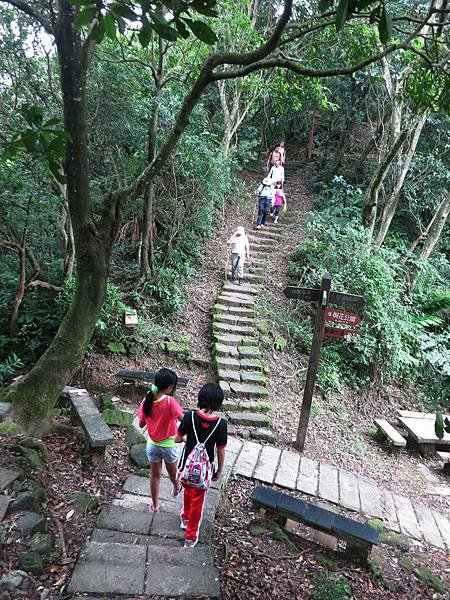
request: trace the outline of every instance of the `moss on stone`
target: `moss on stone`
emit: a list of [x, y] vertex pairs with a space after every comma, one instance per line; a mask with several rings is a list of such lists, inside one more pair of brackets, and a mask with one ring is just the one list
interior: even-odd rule
[[267, 334], [269, 331], [269, 323], [267, 320], [263, 320], [258, 323], [257, 324], [257, 329], [263, 334]]
[[267, 335], [263, 335], [261, 338], [261, 341], [264, 347], [271, 347], [272, 343], [271, 337]]
[[9, 436], [13, 436], [20, 435], [22, 432], [22, 428], [17, 424], [11, 421], [8, 421], [0, 423], [0, 435], [3, 435], [9, 437]]
[[293, 554], [294, 555], [298, 553], [298, 550], [295, 544], [291, 540], [287, 534], [279, 525], [272, 521], [271, 520], [270, 526], [272, 530], [272, 535], [275, 540], [283, 542], [286, 546], [289, 554]]
[[280, 351], [284, 351], [287, 346], [287, 339], [286, 339], [282, 337], [277, 337], [274, 342], [274, 345], [276, 349]]
[[268, 531], [267, 530], [263, 525], [257, 524], [251, 524], [249, 527], [249, 532], [251, 536], [257, 537], [261, 536]]
[[431, 587], [437, 592], [441, 594], [445, 594], [446, 590], [444, 583], [436, 576], [432, 573], [425, 567], [418, 567], [415, 570], [416, 573], [424, 583]]

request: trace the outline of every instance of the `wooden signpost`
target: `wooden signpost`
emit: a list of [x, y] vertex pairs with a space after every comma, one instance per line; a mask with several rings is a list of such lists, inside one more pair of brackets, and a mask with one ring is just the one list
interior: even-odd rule
[[321, 288], [307, 288], [287, 287], [284, 291], [285, 297], [317, 303], [317, 307], [314, 326], [314, 331], [300, 416], [295, 444], [296, 449], [303, 452], [309, 420], [319, 361], [322, 342], [324, 335], [341, 338], [347, 335], [361, 332], [355, 329], [345, 329], [337, 327], [325, 327], [325, 322], [329, 321], [339, 324], [349, 325], [355, 327], [362, 321], [358, 315], [340, 309], [328, 308], [328, 304], [338, 304], [355, 309], [360, 309], [364, 307], [365, 297], [338, 292], [331, 290], [331, 275], [327, 272], [322, 278]]

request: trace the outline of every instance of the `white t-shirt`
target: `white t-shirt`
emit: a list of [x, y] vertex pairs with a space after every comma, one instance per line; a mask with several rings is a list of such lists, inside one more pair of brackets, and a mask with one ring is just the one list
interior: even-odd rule
[[227, 243], [231, 244], [231, 252], [239, 254], [243, 259], [249, 252], [249, 243], [248, 239], [246, 235], [238, 235], [234, 234], [230, 238]]
[[282, 166], [272, 166], [269, 172], [268, 177], [273, 183], [275, 183], [279, 181], [284, 182], [285, 175], [284, 174], [284, 167]]

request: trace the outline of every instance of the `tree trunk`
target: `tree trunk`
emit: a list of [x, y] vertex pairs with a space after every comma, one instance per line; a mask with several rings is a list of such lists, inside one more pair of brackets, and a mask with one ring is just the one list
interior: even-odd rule
[[412, 292], [417, 282], [418, 277], [420, 273], [420, 264], [426, 261], [431, 255], [439, 241], [450, 213], [450, 196], [447, 196], [441, 203], [432, 219], [431, 224], [427, 227], [428, 231], [423, 246], [416, 263], [409, 276], [408, 288], [410, 293]]
[[[144, 192], [142, 243], [140, 259], [141, 269], [141, 278], [148, 279], [154, 269], [154, 208], [153, 204], [154, 198], [154, 184], [153, 179], [147, 183]], [[155, 95], [153, 101], [154, 106], [148, 132], [148, 165], [152, 162], [156, 155], [156, 139], [159, 121], [159, 103], [163, 90], [164, 66], [164, 50], [162, 38], [159, 38], [159, 59], [157, 73]]]
[[13, 336], [17, 335], [19, 331], [18, 316], [19, 310], [22, 303], [25, 292], [26, 272], [26, 254], [24, 245], [22, 245], [18, 251], [19, 267], [19, 280], [18, 289], [14, 300], [9, 323], [9, 327], [10, 335]]
[[413, 157], [422, 131], [428, 115], [428, 110], [419, 119], [416, 125], [412, 139], [404, 154], [400, 163], [396, 169], [394, 186], [392, 192], [386, 197], [381, 217], [379, 230], [374, 240], [374, 245], [379, 248], [382, 245], [396, 211], [401, 191]]
[[364, 198], [362, 222], [372, 236], [376, 220], [378, 204], [378, 196], [380, 188], [386, 176], [389, 169], [407, 137], [410, 131], [406, 129], [400, 133], [400, 134], [384, 158], [375, 171], [367, 188]]
[[81, 30], [73, 25], [75, 7], [67, 0], [60, 0], [60, 8], [56, 30], [56, 40], [61, 72], [61, 84], [63, 93], [65, 130], [72, 136], [66, 147], [65, 169], [67, 177], [67, 197], [74, 232], [77, 268], [77, 283], [74, 297], [53, 341], [31, 370], [13, 390], [9, 389], [2, 395], [12, 402], [16, 418], [26, 429], [35, 434], [41, 434], [49, 429], [51, 422], [51, 412], [63, 387], [67, 384], [82, 361], [103, 304], [108, 272], [110, 254], [120, 215], [116, 215], [116, 221], [105, 219], [104, 230], [99, 230], [93, 220], [90, 200], [85, 101], [86, 73], [92, 48], [81, 40]]

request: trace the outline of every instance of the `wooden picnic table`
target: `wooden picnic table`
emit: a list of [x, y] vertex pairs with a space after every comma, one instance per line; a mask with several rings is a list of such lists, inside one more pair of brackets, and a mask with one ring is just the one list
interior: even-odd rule
[[450, 447], [450, 434], [444, 431], [444, 436], [441, 440], [436, 436], [434, 427], [435, 423], [434, 415], [427, 413], [414, 413], [413, 415], [399, 416], [398, 419], [408, 431], [409, 436], [416, 444], [420, 453], [425, 457], [434, 454], [437, 446], [445, 446]]

